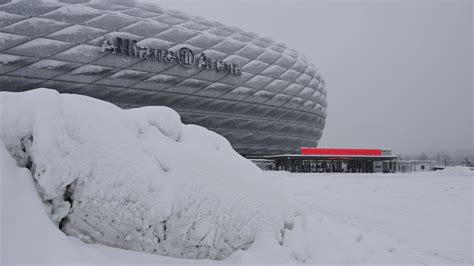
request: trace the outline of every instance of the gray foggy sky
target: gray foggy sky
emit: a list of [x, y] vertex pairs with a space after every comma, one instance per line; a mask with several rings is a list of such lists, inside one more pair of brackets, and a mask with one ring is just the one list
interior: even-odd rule
[[214, 20], [282, 42], [306, 55], [325, 77], [328, 94], [328, 118], [319, 147], [378, 147], [391, 148], [395, 153], [430, 152], [441, 150], [473, 150], [473, 47], [473, 5], [471, 1], [392, 1], [388, 2], [374, 1], [359, 2], [285, 1], [197, 1], [154, 1], [163, 7]]

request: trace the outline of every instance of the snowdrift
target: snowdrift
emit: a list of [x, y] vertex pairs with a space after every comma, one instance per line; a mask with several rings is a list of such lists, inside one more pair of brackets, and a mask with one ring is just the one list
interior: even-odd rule
[[439, 175], [445, 175], [464, 176], [472, 176], [474, 172], [468, 167], [462, 166], [448, 166], [443, 169], [444, 170], [439, 170], [434, 173], [437, 173]]
[[109, 246], [176, 257], [193, 258], [224, 259], [237, 250], [246, 249], [258, 238], [267, 237], [283, 245], [285, 228], [291, 228], [291, 214], [285, 200], [255, 165], [235, 152], [226, 139], [202, 127], [182, 124], [178, 113], [166, 107], [151, 107], [123, 110], [109, 103], [79, 95], [60, 94], [53, 90], [40, 89], [19, 93], [0, 92], [0, 133], [1, 142], [20, 167], [26, 167], [32, 174], [40, 197], [51, 220], [64, 232], [87, 242], [101, 243]]

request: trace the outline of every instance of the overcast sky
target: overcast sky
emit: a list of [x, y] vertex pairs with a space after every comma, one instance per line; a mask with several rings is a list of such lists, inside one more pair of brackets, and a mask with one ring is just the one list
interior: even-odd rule
[[197, 2], [185, 1], [156, 1], [163, 7], [214, 20], [271, 38], [305, 54], [324, 76], [328, 93], [328, 118], [319, 147], [377, 147], [391, 148], [395, 153], [434, 152], [441, 150], [474, 150], [473, 110], [473, 5], [471, 1], [454, 1], [428, 1], [338, 1], [334, 2], [312, 1], [201, 1]]

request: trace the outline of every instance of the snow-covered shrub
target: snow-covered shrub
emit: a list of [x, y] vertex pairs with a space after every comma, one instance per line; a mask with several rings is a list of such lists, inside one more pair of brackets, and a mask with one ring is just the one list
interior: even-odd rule
[[39, 89], [20, 93], [0, 92], [0, 139], [19, 165], [29, 168], [33, 175], [40, 195], [51, 219], [66, 234], [76, 236], [84, 241], [101, 243], [111, 246], [177, 257], [223, 259], [235, 251], [248, 248], [259, 234], [270, 235], [281, 244], [285, 225], [289, 224], [287, 202], [253, 164], [235, 152], [227, 140], [217, 134], [199, 126], [182, 124], [178, 113], [166, 107], [151, 107], [123, 110], [109, 103], [80, 95], [60, 94], [53, 90]]

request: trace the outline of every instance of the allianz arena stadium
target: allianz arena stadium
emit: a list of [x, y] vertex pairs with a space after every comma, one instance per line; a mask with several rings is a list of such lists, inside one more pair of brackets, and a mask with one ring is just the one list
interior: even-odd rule
[[325, 122], [327, 105], [325, 83], [319, 72], [302, 54], [270, 39], [233, 27], [199, 17], [161, 8], [145, 1], [110, 0], [0, 0], [0, 91], [23, 91], [41, 87], [51, 88], [63, 93], [82, 94], [111, 102], [123, 108], [157, 105], [170, 106], [180, 114], [184, 123], [197, 124], [217, 132], [227, 138], [238, 152], [245, 156], [252, 156], [293, 153], [305, 146], [315, 147], [321, 137]]

